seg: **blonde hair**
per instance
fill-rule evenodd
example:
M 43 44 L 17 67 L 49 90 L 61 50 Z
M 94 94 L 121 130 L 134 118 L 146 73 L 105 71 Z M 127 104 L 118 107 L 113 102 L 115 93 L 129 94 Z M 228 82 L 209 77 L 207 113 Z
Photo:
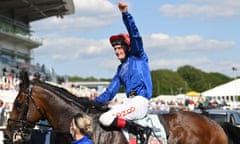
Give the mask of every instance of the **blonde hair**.
M 78 128 L 80 132 L 85 135 L 90 135 L 88 136 L 92 137 L 93 131 L 92 124 L 92 120 L 88 115 L 79 113 L 75 115 L 72 120 L 73 127 L 77 128 L 77 130 Z

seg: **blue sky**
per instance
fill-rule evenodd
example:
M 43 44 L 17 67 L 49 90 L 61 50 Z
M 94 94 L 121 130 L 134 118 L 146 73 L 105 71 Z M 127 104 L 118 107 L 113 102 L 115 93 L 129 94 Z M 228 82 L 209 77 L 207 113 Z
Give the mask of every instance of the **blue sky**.
M 184 65 L 191 65 L 206 72 L 219 72 L 231 77 L 236 75 L 240 76 L 240 58 L 239 53 L 240 41 L 239 37 L 240 33 L 240 0 L 170 0 L 138 1 L 124 1 L 129 3 L 129 11 L 133 16 L 143 38 L 144 46 L 150 60 L 149 62 L 151 70 L 162 69 L 169 69 L 175 71 L 180 67 Z M 33 51 L 34 63 L 38 62 L 49 67 L 53 66 L 54 70 L 60 75 L 75 75 L 83 77 L 93 76 L 97 78 L 111 78 L 115 73 L 119 63 L 108 40 L 110 35 L 127 32 L 122 22 L 121 15 L 117 7 L 117 0 L 73 0 L 75 5 L 75 14 L 64 16 L 63 19 L 55 17 L 45 19 L 31 23 L 31 29 L 34 31 L 33 36 L 43 39 L 43 45 Z M 239 70 L 233 72 L 231 67 L 235 67 Z

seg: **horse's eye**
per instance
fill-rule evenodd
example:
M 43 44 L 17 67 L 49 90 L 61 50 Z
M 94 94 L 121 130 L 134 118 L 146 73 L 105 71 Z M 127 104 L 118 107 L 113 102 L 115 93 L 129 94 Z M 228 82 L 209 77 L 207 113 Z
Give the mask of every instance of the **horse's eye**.
M 17 102 L 16 105 L 16 110 L 19 112 L 21 112 L 23 108 L 23 103 L 21 102 Z

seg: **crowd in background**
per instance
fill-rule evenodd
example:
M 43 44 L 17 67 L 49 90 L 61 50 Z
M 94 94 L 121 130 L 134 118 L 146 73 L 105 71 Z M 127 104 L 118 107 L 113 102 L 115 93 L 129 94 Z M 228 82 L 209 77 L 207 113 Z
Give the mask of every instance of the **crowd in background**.
M 0 126 L 5 126 L 10 115 L 11 110 L 10 107 L 9 103 L 4 103 L 3 100 L 0 100 Z
M 217 100 L 219 99 L 211 98 L 206 98 L 202 99 L 202 97 L 200 97 L 196 100 L 194 100 L 190 98 L 187 98 L 181 101 L 176 101 L 172 100 L 168 101 L 160 100 L 154 100 L 154 99 L 149 102 L 149 110 L 152 111 L 166 111 L 168 112 L 172 110 L 178 110 L 189 111 L 193 111 L 202 107 L 209 108 L 215 108 L 220 107 L 227 106 L 226 102 L 222 101 Z
M 3 68 L 2 71 L 2 75 L 0 77 L 0 89 L 6 90 L 15 89 L 17 90 L 19 83 L 19 76 L 17 72 L 16 74 L 14 70 L 13 72 L 13 70 L 9 72 L 6 68 Z

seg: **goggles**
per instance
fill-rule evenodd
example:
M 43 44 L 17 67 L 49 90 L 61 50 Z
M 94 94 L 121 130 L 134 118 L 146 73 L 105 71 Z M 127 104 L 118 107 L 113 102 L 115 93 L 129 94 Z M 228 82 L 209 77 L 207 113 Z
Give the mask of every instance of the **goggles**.
M 111 42 L 111 44 L 114 48 L 115 45 L 125 45 L 125 43 L 123 41 L 119 40 L 115 40 Z

